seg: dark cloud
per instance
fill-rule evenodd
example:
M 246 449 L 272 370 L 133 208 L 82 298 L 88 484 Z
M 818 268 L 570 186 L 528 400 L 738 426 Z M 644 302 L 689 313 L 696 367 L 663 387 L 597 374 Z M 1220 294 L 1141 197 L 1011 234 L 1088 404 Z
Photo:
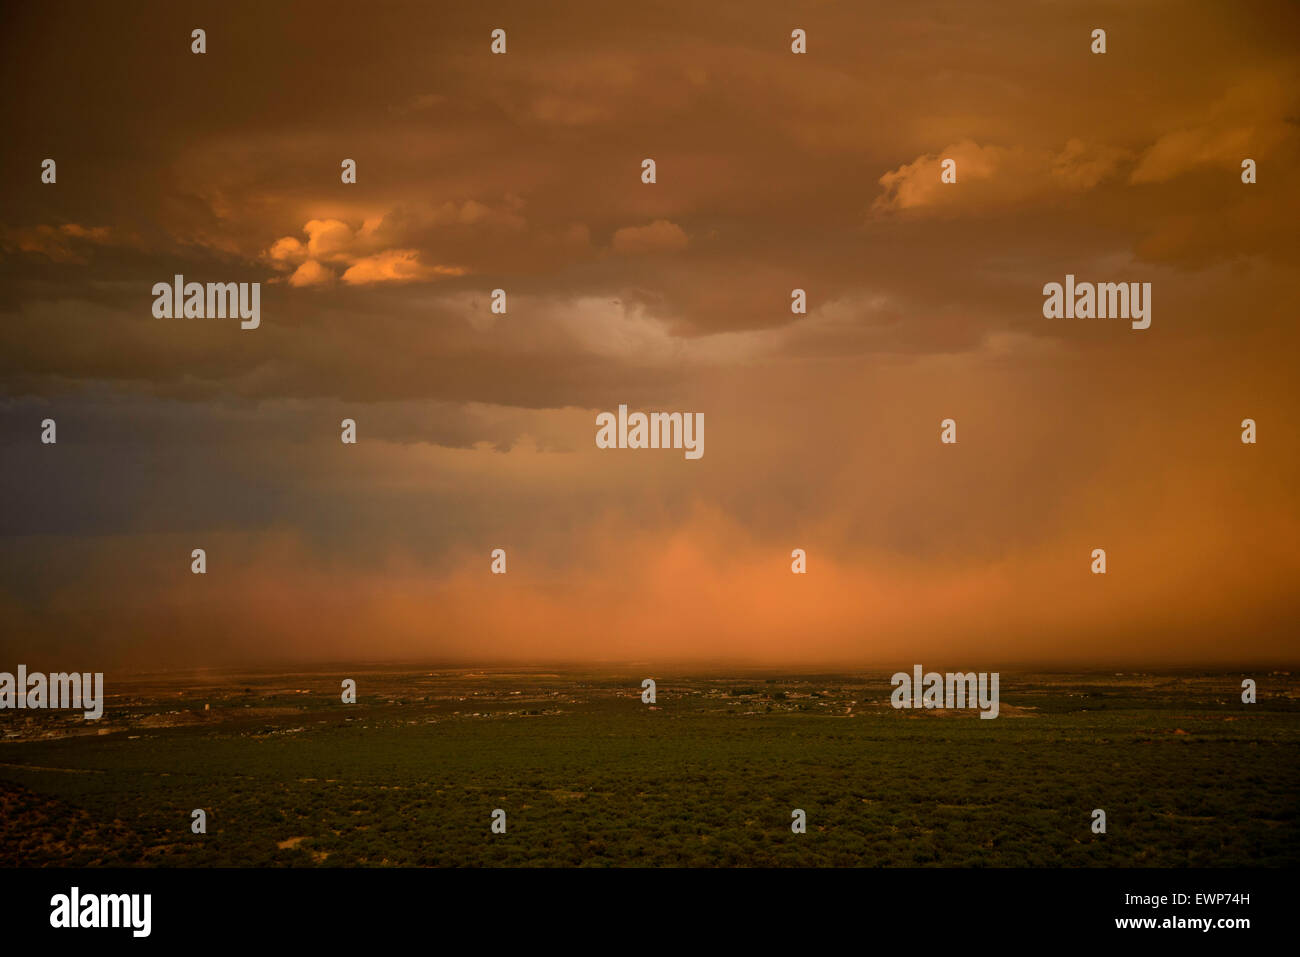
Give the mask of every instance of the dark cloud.
M 1298 532 L 1294 301 L 1300 211 L 1296 7 L 1287 4 L 951 3 L 868 10 L 852 4 L 555 6 L 152 4 L 122 9 L 8 6 L 0 37 L 6 143 L 0 241 L 0 611 L 13 625 L 0 647 L 15 655 L 35 641 L 131 664 L 346 655 L 360 632 L 377 655 L 595 656 L 701 654 L 783 660 L 796 633 L 810 656 L 877 661 L 918 648 L 1034 660 L 1224 660 L 1224 635 L 1259 659 L 1289 655 Z M 593 446 L 594 412 L 619 406 L 706 412 L 706 455 L 603 453 Z M 1042 319 L 1042 285 L 1065 277 L 1153 283 L 1153 324 Z M 151 286 L 178 273 L 193 281 L 262 282 L 262 324 L 153 318 Z M 207 581 L 189 575 L 187 555 L 201 541 L 214 557 Z M 810 548 L 808 587 L 791 583 L 786 555 Z M 497 544 L 512 550 L 507 580 L 481 575 Z M 1111 576 L 1079 575 L 1098 544 L 1111 550 Z M 958 419 L 959 445 L 939 446 L 938 421 Z M 1245 416 L 1261 423 L 1258 447 L 1236 440 Z M 489 55 L 489 31 L 508 29 L 509 54 Z M 360 445 L 338 442 L 341 418 L 357 419 Z M 58 419 L 58 446 L 39 444 L 39 422 Z M 1087 52 L 1093 27 L 1109 30 L 1106 56 Z M 958 184 L 938 183 L 939 161 L 957 159 Z M 808 30 L 809 54 L 788 52 L 793 27 Z M 45 156 L 59 161 L 57 186 L 38 181 Z M 809 314 L 790 314 L 791 289 L 807 290 Z M 188 52 L 194 27 L 208 30 L 208 54 Z M 1245 155 L 1258 161 L 1258 185 L 1239 182 Z M 339 183 L 342 159 L 358 161 L 357 185 Z M 658 183 L 640 183 L 643 158 L 657 160 Z M 508 292 L 507 316 L 489 311 L 495 288 Z

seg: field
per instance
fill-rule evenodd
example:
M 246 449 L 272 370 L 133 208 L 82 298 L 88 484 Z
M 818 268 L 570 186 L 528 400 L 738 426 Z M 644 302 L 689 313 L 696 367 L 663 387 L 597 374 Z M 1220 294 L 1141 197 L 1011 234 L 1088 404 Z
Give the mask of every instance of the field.
M 1258 674 L 1259 704 L 1240 703 L 1241 674 L 1001 674 L 1001 716 L 979 721 L 976 712 L 894 711 L 887 673 L 708 677 L 659 674 L 656 705 L 641 703 L 641 674 L 450 671 L 384 672 L 353 669 L 316 674 L 159 677 L 109 683 L 104 719 L 90 723 L 62 712 L 0 712 L 0 866 L 575 866 L 1293 866 L 1300 862 L 1300 682 L 1286 674 Z M 340 677 L 357 679 L 358 703 L 340 703 Z M 191 834 L 191 810 L 207 811 L 208 833 Z M 791 810 L 807 811 L 807 834 L 791 833 Z M 507 814 L 507 833 L 492 834 L 491 815 L 499 807 Z M 1091 833 L 1093 808 L 1106 810 L 1107 833 Z

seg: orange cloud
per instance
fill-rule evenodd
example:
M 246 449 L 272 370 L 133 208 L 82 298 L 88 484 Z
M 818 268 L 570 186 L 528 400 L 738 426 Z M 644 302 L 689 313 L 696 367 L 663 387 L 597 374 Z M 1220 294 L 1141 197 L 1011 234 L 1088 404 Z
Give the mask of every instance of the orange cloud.
M 328 283 L 334 279 L 334 274 L 318 262 L 314 260 L 307 260 L 300 265 L 290 277 L 288 281 L 291 286 L 301 287 Z
M 1293 74 L 1288 82 L 1276 76 L 1256 75 L 1238 83 L 1207 110 L 1204 122 L 1170 131 L 1162 135 L 1144 152 L 1129 181 L 1135 184 L 1164 182 L 1200 167 L 1216 165 L 1238 173 L 1242 159 L 1270 155 L 1288 140 L 1294 147 L 1298 138 L 1293 117 L 1300 100 L 1292 91 L 1297 80 Z
M 959 141 L 936 154 L 926 154 L 881 176 L 878 181 L 885 191 L 873 202 L 872 210 L 880 214 L 923 210 L 950 210 L 1020 203 L 1053 191 L 1079 191 L 1093 188 L 1115 171 L 1128 154 L 1125 149 L 1087 143 L 1074 137 L 1059 151 L 982 146 L 970 140 Z M 956 183 L 943 183 L 941 177 L 943 160 L 955 161 Z M 969 184 L 978 184 L 978 189 L 969 189 Z
M 40 225 L 33 227 L 7 228 L 0 232 L 0 246 L 6 253 L 15 252 L 34 253 L 42 255 L 55 262 L 66 263 L 85 263 L 84 244 L 104 245 L 112 241 L 113 235 L 109 227 L 85 227 L 75 223 L 68 223 L 60 226 Z
M 306 244 L 294 237 L 282 237 L 272 244 L 262 257 L 278 269 L 294 269 L 288 280 L 289 286 L 300 287 L 325 284 L 337 277 L 330 265 L 343 267 L 341 280 L 349 285 L 427 280 L 463 275 L 469 271 L 462 267 L 421 263 L 419 250 L 410 248 L 381 248 L 383 236 L 378 235 L 384 221 L 382 217 L 366 220 L 355 232 L 346 222 L 335 219 L 313 219 L 304 224 L 303 231 L 308 237 Z M 460 207 L 451 204 L 443 209 L 461 222 L 477 222 L 489 216 L 492 211 L 480 204 L 468 203 Z
M 689 238 L 682 228 L 674 223 L 661 219 L 640 227 L 626 227 L 618 230 L 613 234 L 612 245 L 617 252 L 633 254 L 676 251 L 686 248 L 689 243 Z
M 437 279 L 463 275 L 467 272 L 464 268 L 436 265 L 425 265 L 419 261 L 419 252 L 410 248 L 386 251 L 357 260 L 343 273 L 342 278 L 345 283 L 356 285 L 379 282 Z

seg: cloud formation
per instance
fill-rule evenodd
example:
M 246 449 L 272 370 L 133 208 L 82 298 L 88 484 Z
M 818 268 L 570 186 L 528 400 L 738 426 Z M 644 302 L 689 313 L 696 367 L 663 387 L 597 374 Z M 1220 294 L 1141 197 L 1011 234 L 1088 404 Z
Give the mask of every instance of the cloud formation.
M 1073 4 L 815 5 L 799 12 L 810 52 L 791 54 L 789 5 L 752 3 L 745 13 L 681 2 L 610 9 L 585 2 L 504 5 L 511 53 L 493 57 L 476 9 L 378 5 L 305 22 L 292 9 L 231 6 L 212 22 L 207 59 L 188 53 L 185 12 L 153 2 L 132 18 L 88 6 L 70 31 L 33 8 L 15 8 L 0 36 L 6 131 L 0 223 L 0 558 L 0 651 L 157 667 L 350 656 L 360 634 L 376 656 L 553 659 L 725 657 L 789 664 L 826 660 L 888 665 L 917 653 L 959 664 L 1293 660 L 1297 517 L 1294 279 L 1300 248 L 1300 138 L 1294 3 L 1180 3 L 1176 32 L 1162 6 L 1127 5 L 1108 14 L 1109 54 L 1088 52 L 1094 12 Z M 594 448 L 594 416 L 622 405 L 705 413 L 708 451 L 700 461 Z M 1042 318 L 1042 286 L 1067 276 L 1154 284 L 1152 328 Z M 194 281 L 262 282 L 260 328 L 151 316 L 151 285 L 179 273 Z M 210 575 L 191 577 L 185 555 L 207 546 Z M 1113 573 L 1089 576 L 1088 553 L 1106 546 Z M 489 578 L 487 555 L 508 548 L 510 575 Z M 791 548 L 809 550 L 808 577 L 789 574 Z M 939 446 L 938 423 L 956 417 L 959 444 Z M 42 157 L 58 157 L 58 185 L 38 181 Z M 1261 443 L 1243 447 L 1238 423 L 1257 419 Z M 43 418 L 58 419 L 58 445 L 39 444 Z M 342 418 L 358 422 L 358 445 L 338 441 Z M 1240 183 L 1244 157 L 1258 162 L 1258 184 Z M 357 183 L 340 182 L 342 158 L 357 160 Z M 956 159 L 957 183 L 940 182 L 942 159 Z M 640 182 L 645 157 L 657 161 L 657 184 Z M 492 312 L 492 290 L 508 292 L 508 313 Z M 791 312 L 792 290 L 806 291 L 807 313 Z
M 326 284 L 337 278 L 351 285 L 385 282 L 413 282 L 465 275 L 466 268 L 422 263 L 418 249 L 377 249 L 382 243 L 383 219 L 368 220 L 355 230 L 346 223 L 335 219 L 313 219 L 304 224 L 305 243 L 292 236 L 280 237 L 270 247 L 264 257 L 276 268 L 294 270 L 288 279 L 289 286 L 298 287 Z M 478 222 L 483 216 L 478 208 L 471 211 L 468 222 Z

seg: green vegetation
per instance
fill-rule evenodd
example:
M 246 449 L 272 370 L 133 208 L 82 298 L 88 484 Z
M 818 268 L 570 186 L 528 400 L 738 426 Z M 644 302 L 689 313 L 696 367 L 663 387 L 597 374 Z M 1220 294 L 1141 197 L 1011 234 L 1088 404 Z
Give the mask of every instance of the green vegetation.
M 469 673 L 368 674 L 356 672 L 360 703 L 342 706 L 335 676 L 233 677 L 227 684 L 144 684 L 113 700 L 98 728 L 61 714 L 6 712 L 0 724 L 0 865 L 18 865 L 925 866 L 1293 866 L 1299 862 L 1300 710 L 1290 676 L 1261 676 L 1259 705 L 1239 704 L 1239 675 L 1095 676 L 1002 675 L 1002 716 L 990 722 L 967 713 L 894 712 L 887 675 L 709 678 L 658 675 L 657 706 L 640 703 L 640 675 L 564 675 Z M 499 806 L 508 812 L 508 834 L 490 834 L 490 813 Z M 207 810 L 208 834 L 190 833 L 190 810 Z M 808 834 L 790 833 L 791 809 L 807 811 Z M 1107 812 L 1108 834 L 1091 834 L 1091 810 Z

